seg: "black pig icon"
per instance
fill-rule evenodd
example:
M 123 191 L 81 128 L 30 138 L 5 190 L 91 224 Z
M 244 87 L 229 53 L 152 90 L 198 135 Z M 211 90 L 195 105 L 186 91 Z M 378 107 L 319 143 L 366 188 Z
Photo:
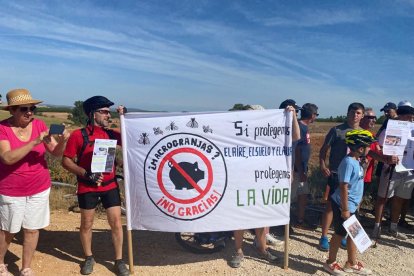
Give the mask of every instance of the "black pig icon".
M 169 176 L 174 185 L 176 190 L 181 190 L 185 187 L 188 191 L 190 189 L 194 189 L 194 188 L 177 169 L 170 164 L 171 170 L 170 168 Z M 177 165 L 185 171 L 187 175 L 191 177 L 192 180 L 197 183 L 199 181 L 204 178 L 204 171 L 200 170 L 198 167 L 198 163 L 181 162 Z

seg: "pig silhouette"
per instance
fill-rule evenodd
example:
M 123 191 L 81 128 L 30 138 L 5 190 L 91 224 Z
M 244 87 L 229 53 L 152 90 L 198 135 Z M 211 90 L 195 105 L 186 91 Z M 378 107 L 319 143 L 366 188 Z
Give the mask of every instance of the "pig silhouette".
M 188 191 L 190 189 L 194 189 L 194 188 L 184 177 L 175 167 L 170 164 L 170 168 L 169 176 L 174 185 L 176 190 L 181 190 L 185 187 Z M 203 179 L 204 179 L 204 171 L 200 170 L 198 167 L 198 163 L 180 162 L 178 165 L 190 176 L 193 181 L 197 183 L 199 181 Z

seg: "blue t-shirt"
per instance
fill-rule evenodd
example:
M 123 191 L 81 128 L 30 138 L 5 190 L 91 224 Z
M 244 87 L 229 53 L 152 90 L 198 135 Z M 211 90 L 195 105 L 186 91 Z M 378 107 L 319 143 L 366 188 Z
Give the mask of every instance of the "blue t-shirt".
M 348 183 L 348 208 L 351 213 L 355 213 L 359 204 L 362 200 L 364 184 L 363 182 L 364 174 L 363 169 L 360 165 L 360 162 L 349 156 L 345 156 L 339 165 L 338 169 L 338 173 L 339 183 Z M 340 193 L 340 188 L 338 187 L 332 195 L 331 197 L 334 202 L 341 206 Z

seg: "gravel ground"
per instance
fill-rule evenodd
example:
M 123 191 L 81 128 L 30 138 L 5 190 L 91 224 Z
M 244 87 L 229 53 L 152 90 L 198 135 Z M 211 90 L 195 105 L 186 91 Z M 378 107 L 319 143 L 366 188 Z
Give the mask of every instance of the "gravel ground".
M 167 233 L 143 231 L 133 231 L 134 275 L 209 275 L 213 274 L 226 275 L 328 275 L 323 271 L 322 266 L 328 254 L 317 250 L 317 242 L 320 235 L 320 229 L 309 231 L 295 229 L 295 233 L 291 237 L 289 243 L 289 270 L 282 269 L 283 259 L 283 246 L 273 248 L 280 252 L 280 262 L 275 265 L 270 264 L 258 259 L 252 243 L 253 236 L 246 231 L 244 251 L 246 257 L 240 268 L 236 269 L 231 268 L 226 264 L 234 249 L 233 242 L 229 242 L 227 247 L 223 251 L 209 255 L 198 255 L 187 252 L 178 245 L 172 233 Z M 82 252 L 78 232 L 80 214 L 64 211 L 54 211 L 51 216 L 52 222 L 50 226 L 41 232 L 38 250 L 35 255 L 32 266 L 37 275 L 79 275 L 79 265 L 82 260 Z M 357 256 L 377 275 L 414 275 L 414 230 L 404 230 L 410 239 L 402 241 L 383 235 L 378 247 L 368 249 L 364 254 Z M 97 262 L 93 275 L 114 275 L 112 271 L 112 261 L 113 257 L 110 234 L 104 215 L 98 215 L 94 227 L 94 236 L 93 245 L 95 258 Z M 10 271 L 16 276 L 21 265 L 21 235 L 17 235 L 11 245 L 6 258 Z M 340 249 L 338 256 L 341 263 L 345 263 L 347 251 Z M 127 262 L 127 242 L 125 237 L 124 255 Z

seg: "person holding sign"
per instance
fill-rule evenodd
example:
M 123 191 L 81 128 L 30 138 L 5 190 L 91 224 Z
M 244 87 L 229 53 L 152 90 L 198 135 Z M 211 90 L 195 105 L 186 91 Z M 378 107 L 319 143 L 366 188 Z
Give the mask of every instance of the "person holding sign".
M 123 232 L 121 218 L 121 201 L 118 186 L 115 177 L 115 166 L 108 172 L 92 172 L 91 169 L 94 150 L 94 142 L 99 139 L 112 140 L 116 140 L 117 145 L 121 145 L 121 134 L 108 128 L 111 115 L 109 107 L 115 103 L 102 96 L 95 96 L 86 100 L 83 104 L 84 111 L 88 118 L 86 128 L 75 130 L 69 138 L 62 162 L 63 167 L 77 176 L 78 184 L 77 194 L 81 214 L 80 237 L 85 256 L 85 260 L 81 268 L 81 274 L 87 275 L 92 273 L 95 262 L 93 257 L 91 245 L 92 241 L 92 229 L 95 211 L 99 201 L 101 201 L 103 206 L 106 210 L 107 217 L 112 233 L 112 240 L 115 251 L 115 258 L 114 269 L 117 275 L 129 275 L 129 272 L 122 258 Z M 123 114 L 124 109 L 121 105 L 117 110 L 119 114 Z
M 362 200 L 364 185 L 363 181 L 364 177 L 364 171 L 359 161 L 360 157 L 365 154 L 366 150 L 375 140 L 371 133 L 366 130 L 351 130 L 346 133 L 345 138 L 345 142 L 351 152 L 343 158 L 338 167 L 338 174 L 339 186 L 331 196 L 331 203 L 333 214 L 333 220 L 335 233 L 331 239 L 328 259 L 324 265 L 325 270 L 334 275 L 345 275 L 345 272 L 367 275 L 372 274 L 372 271 L 364 267 L 364 265 L 356 259 L 356 247 L 350 236 L 347 237 L 347 246 L 348 260 L 343 268 L 336 262 L 337 254 L 342 240 L 347 234 L 343 224 L 347 219 L 357 212 L 358 206 Z
M 292 200 L 297 199 L 297 218 L 294 226 L 297 228 L 314 230 L 317 225 L 312 225 L 305 221 L 305 209 L 307 202 L 308 195 L 310 194 L 309 184 L 307 181 L 308 167 L 308 163 L 310 159 L 311 151 L 310 138 L 309 125 L 315 121 L 318 115 L 318 108 L 315 104 L 307 103 L 301 107 L 301 117 L 299 121 L 300 135 L 295 151 L 294 173 L 292 184 L 292 192 L 291 190 Z
M 414 186 L 414 175 L 413 171 L 395 171 L 395 166 L 391 166 L 384 164 L 379 182 L 378 193 L 375 209 L 375 224 L 371 237 L 376 238 L 380 237 L 381 231 L 381 222 L 383 210 L 387 199 L 392 197 L 391 216 L 391 223 L 388 232 L 389 235 L 401 240 L 406 240 L 407 236 L 399 231 L 397 226 L 404 203 L 410 199 L 411 197 Z M 397 111 L 398 116 L 396 120 L 412 122 L 414 115 L 414 109 L 409 102 L 403 101 L 399 103 Z M 384 145 L 386 138 L 386 127 L 379 135 L 379 144 Z
M 65 147 L 69 134 L 65 132 L 58 135 L 52 136 L 44 122 L 34 117 L 35 106 L 43 101 L 33 99 L 28 89 L 15 89 L 7 93 L 7 104 L 4 108 L 10 113 L 10 117 L 0 122 L 0 255 L 0 275 L 10 275 L 4 262 L 4 257 L 15 234 L 23 228 L 24 237 L 21 275 L 32 275 L 31 262 L 37 246 L 39 237 L 39 230 L 49 225 L 50 216 L 49 211 L 49 198 L 51 183 L 50 175 L 45 158 L 46 151 L 55 156 L 61 156 Z
M 255 229 L 255 233 L 254 246 L 258 249 L 258 253 L 260 258 L 268 260 L 270 262 L 274 262 L 278 259 L 267 249 L 267 243 L 276 243 L 278 240 L 269 233 L 269 226 L 264 228 L 259 228 Z M 238 268 L 243 260 L 244 256 L 242 248 L 244 236 L 244 230 L 234 230 L 233 233 L 236 251 L 233 254 L 228 262 L 229 266 L 233 268 Z M 248 105 L 246 110 L 264 110 L 264 108 L 260 105 Z
M 256 228 L 255 231 L 256 236 L 254 242 L 254 244 L 258 251 L 259 258 L 266 260 L 271 263 L 275 263 L 277 260 L 277 258 L 271 250 L 270 251 L 266 244 L 271 244 L 275 245 L 280 243 L 276 238 L 270 235 L 269 231 L 270 227 L 265 227 L 263 228 Z M 246 230 L 235 230 L 233 233 L 235 245 L 235 251 L 228 262 L 229 266 L 236 268 L 240 267 L 241 263 L 244 258 L 243 250 L 242 250 L 244 231 Z M 280 109 L 284 109 L 286 113 L 292 112 L 292 141 L 295 142 L 300 139 L 300 131 L 298 123 L 296 116 L 296 104 L 294 100 L 288 99 L 281 104 Z M 250 106 L 248 110 L 259 110 L 263 109 L 263 107 L 256 105 Z

